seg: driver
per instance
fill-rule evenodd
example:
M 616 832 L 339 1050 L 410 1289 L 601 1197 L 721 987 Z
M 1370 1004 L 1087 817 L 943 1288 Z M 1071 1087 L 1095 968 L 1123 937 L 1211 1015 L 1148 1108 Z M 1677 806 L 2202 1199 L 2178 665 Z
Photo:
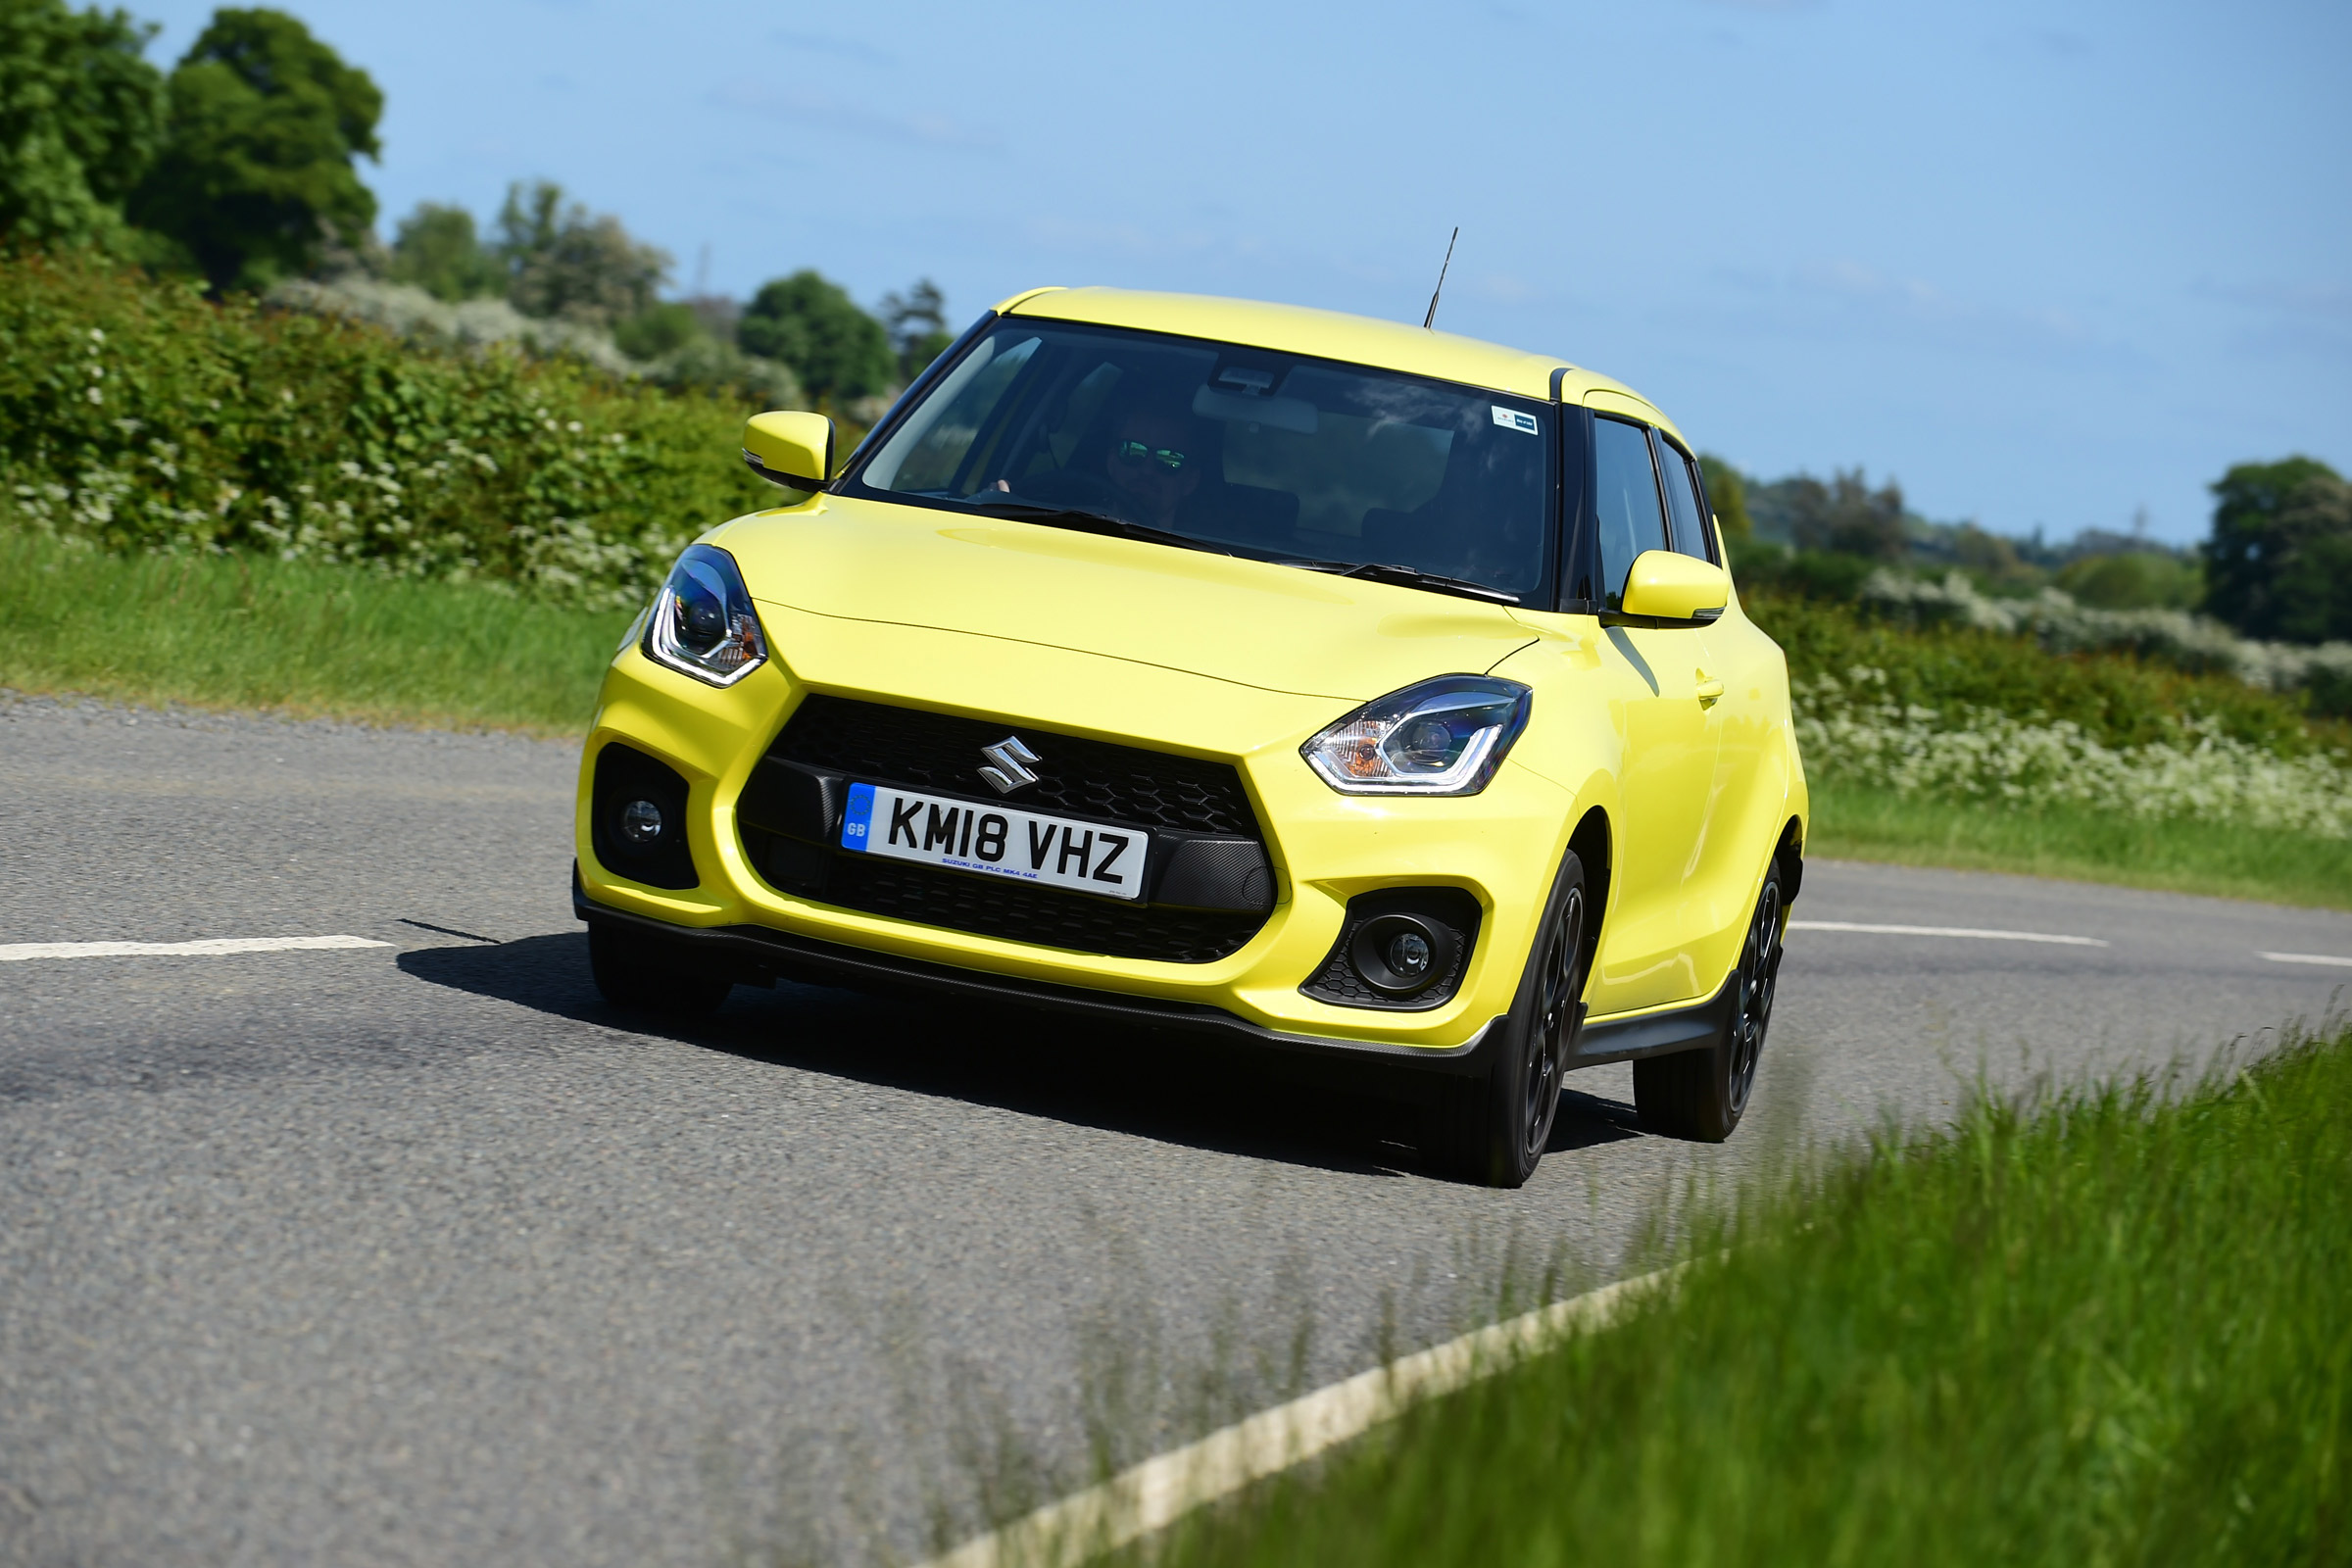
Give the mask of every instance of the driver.
M 1175 529 L 1179 508 L 1200 486 L 1202 479 L 1202 463 L 1196 420 L 1165 408 L 1143 405 L 1126 408 L 1112 420 L 1110 444 L 1104 460 L 1104 470 L 1131 520 L 1164 530 Z

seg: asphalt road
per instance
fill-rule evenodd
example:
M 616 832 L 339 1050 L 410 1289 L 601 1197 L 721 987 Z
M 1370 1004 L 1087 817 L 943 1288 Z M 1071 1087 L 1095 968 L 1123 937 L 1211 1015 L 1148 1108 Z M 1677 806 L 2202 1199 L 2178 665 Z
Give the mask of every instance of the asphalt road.
M 1794 933 L 1755 1112 L 1730 1147 L 1702 1150 L 1639 1134 L 1624 1067 L 1574 1076 L 1550 1157 L 1522 1193 L 1479 1192 L 1420 1175 L 1382 1106 L 1270 1073 L 1249 1056 L 1160 1050 L 1083 1030 L 799 988 L 739 992 L 707 1030 L 646 1034 L 599 1004 L 566 898 L 571 749 L 534 742 L 21 704 L 0 707 L 0 944 L 351 934 L 385 947 L 221 956 L 0 961 L 0 1555 L 21 1564 L 699 1564 L 749 1559 L 743 1541 L 918 1549 L 939 1499 L 1081 1466 L 1092 1433 L 1121 1457 L 1493 1313 L 1497 1284 L 1562 1259 L 1583 1280 L 1609 1273 L 1679 1169 L 1737 1168 L 1782 1139 L 1848 1135 L 1886 1111 L 1935 1118 L 1980 1070 L 1996 1082 L 2188 1058 L 2324 1011 L 2352 969 L 2264 959 L 2265 951 L 2352 957 L 2352 916 L 1989 876 L 1822 863 L 1810 866 L 1799 920 L 2034 931 L 2106 946 L 1817 930 Z

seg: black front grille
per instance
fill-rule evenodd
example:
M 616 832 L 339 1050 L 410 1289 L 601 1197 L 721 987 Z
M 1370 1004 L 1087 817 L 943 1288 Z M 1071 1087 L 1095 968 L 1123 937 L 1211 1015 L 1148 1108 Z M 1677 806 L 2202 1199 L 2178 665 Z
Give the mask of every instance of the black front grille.
M 983 795 L 980 749 L 1017 733 L 1040 755 L 1037 783 L 1020 791 L 1016 804 L 1030 808 L 1144 826 L 1257 838 L 1258 826 L 1240 779 L 1228 764 L 1043 731 L 1002 720 L 971 719 L 819 695 L 805 700 L 771 749 L 771 756 L 866 779 L 958 795 Z
M 836 857 L 822 896 L 824 902 L 865 912 L 1035 945 L 1117 956 L 1200 964 L 1224 957 L 1244 946 L 1265 922 L 1265 913 L 1250 911 L 1204 911 L 1115 902 L 1002 878 L 994 878 L 858 855 Z
M 1064 735 L 1000 719 L 977 720 L 825 696 L 805 699 L 768 752 L 769 757 L 861 780 L 970 798 L 991 795 L 978 776 L 982 748 L 1018 734 L 1038 756 L 1036 784 L 1019 791 L 1012 803 L 1027 808 L 1177 833 L 1212 834 L 1263 841 L 1238 773 L 1228 764 Z M 836 906 L 1017 942 L 1098 955 L 1184 963 L 1214 962 L 1245 946 L 1268 918 L 1265 910 L 1207 909 L 1125 902 L 847 852 L 785 835 L 808 831 L 777 821 L 781 834 L 744 825 L 746 848 L 772 884 Z

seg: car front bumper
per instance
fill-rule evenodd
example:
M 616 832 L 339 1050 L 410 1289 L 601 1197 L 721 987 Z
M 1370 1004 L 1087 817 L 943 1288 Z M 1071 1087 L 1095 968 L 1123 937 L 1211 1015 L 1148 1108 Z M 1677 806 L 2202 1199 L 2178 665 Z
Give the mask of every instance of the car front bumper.
M 1436 1058 L 1468 1053 L 1511 1003 L 1552 872 L 1564 852 L 1572 800 L 1550 781 L 1506 762 L 1481 794 L 1458 798 L 1346 797 L 1329 790 L 1298 755 L 1300 744 L 1367 697 L 1285 694 L 1094 655 L 954 632 L 828 617 L 762 602 L 760 612 L 780 655 L 728 689 L 714 688 L 648 661 L 633 644 L 612 661 L 584 752 L 574 824 L 582 911 L 733 936 L 723 949 L 757 970 L 855 979 L 859 954 L 902 978 L 948 975 L 1044 998 L 1088 997 L 1183 1026 L 1183 1019 L 1262 1039 L 1393 1050 Z M 1274 910 L 1241 948 L 1211 962 L 1182 963 L 1071 952 L 843 908 L 779 891 L 757 873 L 735 821 L 736 799 L 792 712 L 809 692 L 977 717 L 1231 763 L 1251 800 L 1275 874 Z M 1478 939 L 1450 999 L 1425 1011 L 1376 1010 L 1322 1002 L 1299 991 L 1330 956 L 1351 896 L 1411 885 L 1462 888 L 1480 904 Z M 699 884 L 667 890 L 628 879 L 599 861 L 591 825 L 596 757 L 614 741 L 656 757 L 687 780 L 686 834 Z

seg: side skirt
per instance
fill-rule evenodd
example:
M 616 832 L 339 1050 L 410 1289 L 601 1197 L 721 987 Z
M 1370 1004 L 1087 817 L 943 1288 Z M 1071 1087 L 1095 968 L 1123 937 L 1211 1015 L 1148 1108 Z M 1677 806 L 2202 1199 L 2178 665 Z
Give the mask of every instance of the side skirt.
M 1686 1006 L 1628 1019 L 1589 1019 L 1580 1030 L 1567 1064 L 1570 1070 L 1705 1049 L 1723 1038 L 1738 1001 L 1736 965 L 1712 998 Z

